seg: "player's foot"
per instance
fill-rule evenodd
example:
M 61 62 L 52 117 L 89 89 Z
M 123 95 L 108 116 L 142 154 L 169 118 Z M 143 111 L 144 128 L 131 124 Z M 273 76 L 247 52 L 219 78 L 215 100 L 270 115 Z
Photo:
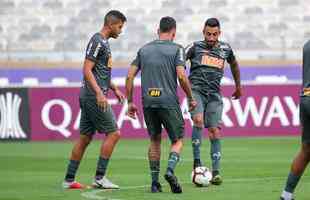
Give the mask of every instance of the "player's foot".
M 119 186 L 113 183 L 105 177 L 102 178 L 98 180 L 95 179 L 92 185 L 93 185 L 94 188 L 103 189 L 119 189 Z
M 168 182 L 171 188 L 171 192 L 176 193 L 182 193 L 182 188 L 180 184 L 179 184 L 177 179 L 175 175 L 173 174 L 168 174 L 168 173 L 164 175 L 165 180 Z
M 85 188 L 84 185 L 83 185 L 78 182 L 74 181 L 70 182 L 64 181 L 62 185 L 63 188 L 66 189 L 81 189 Z
M 162 187 L 160 183 L 156 181 L 153 181 L 151 187 L 151 192 L 154 193 L 162 192 Z
M 294 200 L 294 198 L 293 193 L 289 192 L 288 192 L 285 190 L 283 190 L 282 194 L 280 196 L 280 200 Z
M 212 183 L 210 184 L 217 185 L 221 185 L 223 181 L 222 177 L 218 174 L 214 176 L 213 176 L 210 182 Z

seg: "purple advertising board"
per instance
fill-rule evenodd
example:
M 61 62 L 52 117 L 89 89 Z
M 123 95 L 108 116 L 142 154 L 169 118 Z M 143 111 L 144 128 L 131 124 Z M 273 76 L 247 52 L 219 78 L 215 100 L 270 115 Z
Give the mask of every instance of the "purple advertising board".
M 247 136 L 266 136 L 289 135 L 299 135 L 299 85 L 245 85 L 243 89 L 244 96 L 239 100 L 234 100 L 230 97 L 234 90 L 234 86 L 222 86 L 223 100 L 222 131 L 223 136 Z M 29 91 L 31 134 L 31 140 L 55 140 L 74 139 L 79 136 L 79 121 L 80 117 L 79 98 L 79 88 L 31 88 Z M 136 120 L 130 119 L 126 114 L 127 105 L 119 104 L 117 100 L 113 94 L 109 94 L 108 98 L 113 109 L 123 138 L 144 138 L 148 136 L 144 122 L 141 104 L 141 95 L 140 86 L 135 86 L 134 102 L 139 106 L 139 115 Z M 185 134 L 188 138 L 191 134 L 191 123 L 190 115 L 187 111 L 187 105 L 185 96 L 183 92 L 179 91 L 180 103 L 185 121 Z M 124 91 L 124 87 L 120 88 Z

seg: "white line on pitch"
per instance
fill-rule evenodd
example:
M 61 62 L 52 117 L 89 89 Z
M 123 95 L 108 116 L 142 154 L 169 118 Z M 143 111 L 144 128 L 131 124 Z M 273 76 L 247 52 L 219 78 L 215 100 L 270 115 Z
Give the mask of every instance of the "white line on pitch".
M 98 195 L 98 193 L 106 192 L 111 190 L 98 189 L 94 189 L 94 190 L 86 192 L 82 192 L 81 195 L 86 198 L 88 199 L 101 200 L 120 200 L 122 199 L 117 199 L 101 196 Z M 286 178 L 284 177 L 264 177 L 260 178 L 248 178 L 226 179 L 225 182 L 227 183 L 239 182 L 243 182 L 247 181 L 247 182 L 251 181 L 253 182 L 257 181 L 274 180 L 281 180 Z M 121 187 L 123 188 L 116 190 L 112 190 L 116 192 L 122 190 L 129 190 L 133 189 L 144 188 L 149 187 L 149 185 L 142 185 L 138 186 L 133 186 Z M 183 184 L 191 184 L 191 182 L 180 182 Z M 167 184 L 162 184 L 165 185 Z

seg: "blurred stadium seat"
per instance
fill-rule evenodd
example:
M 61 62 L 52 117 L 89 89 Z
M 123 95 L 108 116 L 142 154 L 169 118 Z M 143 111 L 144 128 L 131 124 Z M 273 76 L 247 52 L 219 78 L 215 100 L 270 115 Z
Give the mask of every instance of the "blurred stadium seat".
M 221 84 L 231 84 L 234 82 L 229 78 L 224 76 L 221 80 Z
M 288 82 L 288 78 L 285 76 L 268 75 L 259 75 L 258 77 L 257 75 L 255 79 L 256 83 L 263 84 L 271 84 L 269 83 L 278 84 L 286 83 Z
M 22 82 L 23 85 L 26 86 L 38 86 L 39 84 L 39 80 L 37 78 L 31 77 L 25 77 Z
M 0 87 L 8 86 L 9 84 L 9 82 L 8 78 L 4 77 L 0 77 Z
M 62 77 L 56 77 L 52 79 L 51 84 L 54 86 L 65 86 L 69 84 L 67 83 L 69 83 L 67 79 Z
M 201 31 L 204 21 L 209 17 L 218 17 L 222 23 L 223 40 L 230 42 L 237 51 L 240 59 L 248 60 L 261 58 L 265 48 L 287 59 L 300 59 L 299 54 L 286 54 L 287 50 L 294 51 L 299 51 L 303 43 L 309 36 L 310 14 L 310 3 L 306 0 L 277 0 L 273 1 L 267 0 L 254 1 L 250 0 L 193 0 L 189 3 L 184 0 L 160 0 L 156 1 L 146 0 L 134 0 L 129 3 L 125 0 L 110 1 L 106 0 L 92 0 L 88 1 L 76 0 L 0 0 L 0 51 L 6 51 L 11 60 L 31 60 L 39 58 L 46 61 L 52 61 L 56 58 L 63 57 L 64 61 L 82 61 L 83 57 L 78 56 L 83 52 L 88 39 L 91 35 L 100 29 L 105 13 L 111 9 L 119 9 L 127 15 L 128 23 L 120 40 L 116 43 L 118 48 L 113 48 L 114 60 L 129 62 L 139 46 L 156 37 L 156 31 L 159 18 L 163 16 L 170 15 L 177 19 L 179 28 L 176 42 L 185 45 L 202 38 Z M 62 56 L 65 52 L 71 52 L 66 56 Z M 60 56 L 49 56 L 53 53 Z M 18 53 L 18 57 L 10 56 Z M 29 54 L 30 50 L 34 54 Z

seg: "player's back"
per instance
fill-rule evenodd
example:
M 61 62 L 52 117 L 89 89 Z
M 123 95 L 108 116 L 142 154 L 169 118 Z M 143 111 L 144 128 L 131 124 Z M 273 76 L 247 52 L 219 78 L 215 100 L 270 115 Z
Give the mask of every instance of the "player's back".
M 139 50 L 138 55 L 139 62 L 139 66 L 141 69 L 141 76 L 143 103 L 143 107 L 169 107 L 178 105 L 177 91 L 177 79 L 176 66 L 180 65 L 183 66 L 184 60 L 184 52 L 183 47 L 171 41 L 163 40 L 156 40 L 147 44 Z

